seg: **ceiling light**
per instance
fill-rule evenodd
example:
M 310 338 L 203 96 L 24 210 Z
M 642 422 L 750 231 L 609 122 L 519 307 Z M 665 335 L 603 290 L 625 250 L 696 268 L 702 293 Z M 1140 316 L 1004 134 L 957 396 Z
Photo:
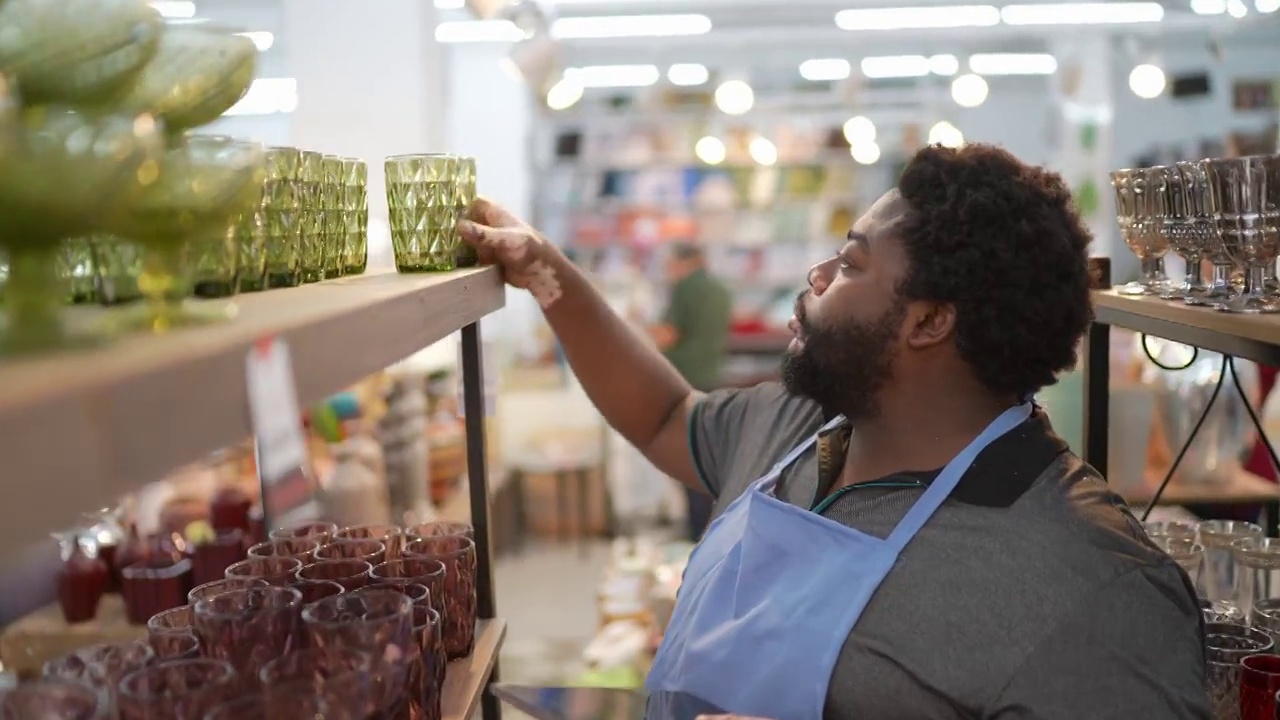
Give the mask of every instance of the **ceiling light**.
M 719 138 L 712 136 L 706 136 L 697 141 L 694 149 L 696 157 L 707 165 L 717 165 L 723 162 L 726 157 L 726 149 L 724 144 Z
M 1280 0 L 1255 0 L 1255 7 L 1258 12 L 1266 14 L 1273 13 L 1280 9 Z
M 909 56 L 894 56 L 866 57 L 861 60 L 860 66 L 863 76 L 874 79 L 920 77 L 930 74 L 930 59 L 921 55 L 911 55 Z
M 1108 3 L 1055 3 L 1005 6 L 1001 11 L 1001 18 L 1007 25 L 1077 25 L 1149 23 L 1162 21 L 1164 11 L 1163 6 L 1155 2 L 1112 2 Z
M 777 148 L 771 141 L 764 137 L 760 136 L 756 136 L 749 144 L 748 150 L 753 160 L 757 163 L 763 166 L 773 166 L 777 161 L 778 157 Z
M 931 73 L 942 76 L 951 76 L 956 74 L 959 69 L 959 62 L 956 56 L 948 54 L 933 55 L 929 59 L 929 68 Z
M 1227 4 L 1226 0 L 1191 0 L 1190 7 L 1195 14 L 1202 15 L 1215 15 L 1224 14 L 1227 9 Z
M 445 10 L 457 10 L 465 8 L 465 0 L 434 0 L 434 4 L 435 8 Z
M 1049 54 L 1021 53 L 988 53 L 969 56 L 968 63 L 971 72 L 981 75 L 1050 75 L 1057 71 L 1056 57 Z
M 836 26 L 845 30 L 889 30 L 976 27 L 994 26 L 1000 22 L 1000 12 L 996 7 L 989 5 L 973 5 L 969 6 L 930 6 L 883 8 L 851 9 L 838 12 L 835 17 Z
M 850 153 L 853 158 L 858 164 L 869 165 L 873 164 L 879 160 L 881 153 L 879 146 L 873 141 L 867 141 L 851 145 Z
M 974 108 L 980 106 L 986 99 L 989 93 L 989 87 L 987 83 L 981 76 L 974 74 L 966 74 L 958 77 L 952 82 L 951 93 L 954 101 L 963 108 Z
M 545 101 L 548 107 L 553 110 L 560 111 L 570 108 L 582 98 L 584 91 L 583 85 L 572 77 L 564 77 L 555 83 L 548 92 Z
M 877 134 L 875 125 L 870 119 L 863 116 L 855 116 L 846 121 L 842 127 L 842 132 L 845 139 L 851 146 L 861 143 L 873 143 Z
M 600 65 L 565 69 L 564 77 L 571 78 L 585 88 L 617 88 L 650 86 L 658 82 L 661 76 L 659 69 L 654 65 Z
M 452 21 L 439 23 L 435 31 L 435 39 L 442 43 L 504 43 L 517 42 L 526 38 L 525 32 L 509 20 L 474 20 L 472 21 Z
M 291 113 L 296 109 L 298 100 L 296 79 L 292 78 L 261 78 L 254 80 L 244 96 L 224 114 L 228 116 L 246 116 Z
M 740 115 L 749 111 L 754 104 L 754 93 L 750 85 L 740 80 L 730 80 L 722 84 L 716 89 L 714 97 L 717 107 L 723 112 L 730 115 Z
M 1166 84 L 1166 78 L 1164 72 L 1157 66 L 1150 64 L 1140 64 L 1133 68 L 1129 76 L 1129 85 L 1133 93 L 1142 99 L 1151 99 L 1157 97 L 1164 91 Z
M 566 17 L 555 20 L 551 27 L 551 35 L 558 39 L 590 39 L 689 36 L 706 34 L 712 30 L 712 23 L 709 17 L 699 14 L 607 16 L 583 17 Z
M 706 83 L 709 79 L 709 69 L 703 64 L 673 64 L 668 68 L 667 78 L 673 85 L 682 86 L 697 86 Z
M 242 32 L 237 34 L 248 38 L 253 42 L 258 51 L 264 52 L 270 49 L 274 43 L 274 36 L 271 32 L 261 31 L 255 31 L 251 32 Z
M 193 18 L 196 13 L 196 7 L 194 2 L 175 0 L 157 0 L 149 4 L 155 9 L 164 17 L 169 18 L 180 19 Z
M 799 68 L 799 72 L 802 78 L 811 81 L 836 81 L 848 78 L 851 73 L 851 66 L 848 60 L 840 58 L 826 58 L 824 59 L 812 59 L 804 61 Z
M 1245 17 L 1247 15 L 1248 11 L 1247 7 L 1242 0 L 1227 0 L 1227 13 L 1232 17 L 1238 19 Z
M 950 123 L 946 121 L 940 121 L 931 128 L 928 135 L 928 144 L 936 144 L 951 148 L 957 148 L 964 144 L 964 139 L 960 130 Z

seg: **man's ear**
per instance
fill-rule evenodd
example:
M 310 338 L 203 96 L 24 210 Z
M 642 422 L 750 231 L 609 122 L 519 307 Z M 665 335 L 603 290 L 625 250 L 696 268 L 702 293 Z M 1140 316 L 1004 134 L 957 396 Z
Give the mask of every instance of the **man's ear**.
M 913 306 L 908 315 L 911 320 L 906 339 L 908 346 L 914 349 L 924 349 L 941 344 L 949 340 L 955 329 L 956 314 L 954 305 L 947 303 L 925 302 L 916 302 Z

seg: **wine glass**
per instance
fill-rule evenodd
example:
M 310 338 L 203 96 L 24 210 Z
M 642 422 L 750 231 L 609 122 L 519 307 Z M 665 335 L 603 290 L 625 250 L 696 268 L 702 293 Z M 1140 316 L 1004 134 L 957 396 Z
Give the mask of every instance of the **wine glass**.
M 194 245 L 215 246 L 221 242 L 228 263 L 234 263 L 234 240 L 227 232 L 232 220 L 251 203 L 262 183 L 264 152 L 261 144 L 227 137 L 193 135 L 172 140 L 160 163 L 157 178 L 138 199 L 123 211 L 114 230 L 144 246 L 144 260 L 138 285 L 146 301 L 143 312 L 123 315 L 118 322 L 125 327 L 143 327 L 159 333 L 175 327 L 231 317 L 235 307 L 227 303 L 210 303 L 197 309 L 181 301 L 191 291 L 185 273 L 189 249 Z
M 1280 251 L 1280 208 L 1276 204 L 1280 199 L 1280 156 L 1251 156 L 1239 158 L 1206 160 L 1214 216 L 1227 256 L 1245 271 L 1244 286 L 1240 294 L 1214 307 L 1225 312 L 1254 314 L 1279 312 L 1280 307 L 1266 291 L 1264 267 L 1274 263 Z
M 1124 242 L 1141 262 L 1141 274 L 1139 279 L 1122 287 L 1119 292 L 1125 295 L 1159 295 L 1167 284 L 1160 261 L 1169 248 L 1168 241 L 1160 233 L 1153 214 L 1152 195 L 1145 169 L 1121 169 L 1110 174 L 1116 197 L 1117 217 Z
M 1197 296 L 1206 289 L 1203 279 L 1201 264 L 1204 254 L 1203 243 L 1197 242 L 1189 226 L 1192 220 L 1187 200 L 1186 180 L 1176 166 L 1154 167 L 1149 170 L 1150 181 L 1154 188 L 1153 197 L 1156 204 L 1160 230 L 1175 253 L 1184 260 L 1186 269 L 1183 281 L 1179 284 L 1172 284 L 1161 298 L 1174 300 Z

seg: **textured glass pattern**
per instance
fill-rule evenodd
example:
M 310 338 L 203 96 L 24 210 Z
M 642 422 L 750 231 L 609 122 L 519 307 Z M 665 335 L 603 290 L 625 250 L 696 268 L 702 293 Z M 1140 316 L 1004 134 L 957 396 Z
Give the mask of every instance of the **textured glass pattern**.
M 349 274 L 359 274 L 364 272 L 367 266 L 367 166 L 363 161 L 355 159 L 344 159 L 343 166 L 342 211 L 344 273 Z
M 325 278 L 339 277 L 345 273 L 345 227 L 343 221 L 345 187 L 343 158 L 327 155 L 322 158 L 322 180 L 320 189 L 321 205 L 321 229 L 323 240 L 323 273 Z
M 138 244 L 120 238 L 107 235 L 97 235 L 92 238 L 92 247 L 95 258 L 95 292 L 98 302 L 108 306 L 132 302 L 141 299 L 141 294 L 138 285 L 138 279 L 141 274 L 144 250 Z
M 300 281 L 301 211 L 300 175 L 302 159 L 301 153 L 298 149 L 277 147 L 267 150 L 267 171 L 262 202 L 265 231 L 265 268 L 267 287 L 295 287 Z
M 1210 701 L 1213 720 L 1240 720 L 1239 679 L 1241 661 L 1249 655 L 1269 652 L 1273 646 L 1270 637 L 1263 632 L 1240 625 L 1225 623 L 1205 623 L 1206 683 Z
M 458 211 L 457 215 L 459 219 L 465 218 L 468 210 L 476 196 L 476 184 L 477 178 L 475 157 L 459 157 L 455 180 L 457 184 L 456 197 Z M 459 239 L 458 246 L 458 265 L 462 267 L 469 267 L 478 264 L 478 257 L 473 247 Z
M 456 158 L 443 155 L 417 155 L 388 158 L 385 166 L 390 225 L 396 265 L 399 272 L 417 272 L 451 270 L 456 266 L 455 254 L 458 240 L 456 229 L 457 201 L 455 195 Z
M 300 247 L 302 282 L 307 283 L 316 282 L 323 279 L 324 265 L 324 222 L 322 190 L 323 178 L 323 155 L 316 152 L 303 150 L 301 168 L 297 189 L 300 197 L 301 236 Z

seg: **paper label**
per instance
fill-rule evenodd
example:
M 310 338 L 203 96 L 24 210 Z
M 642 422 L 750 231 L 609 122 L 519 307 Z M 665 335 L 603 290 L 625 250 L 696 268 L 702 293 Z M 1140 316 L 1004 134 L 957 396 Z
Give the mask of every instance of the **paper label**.
M 289 350 L 282 340 L 273 337 L 260 340 L 246 357 L 247 392 L 255 444 L 258 473 L 263 495 L 263 509 L 269 523 L 277 523 L 286 514 L 313 501 L 318 490 L 309 471 L 310 458 L 302 426 Z

